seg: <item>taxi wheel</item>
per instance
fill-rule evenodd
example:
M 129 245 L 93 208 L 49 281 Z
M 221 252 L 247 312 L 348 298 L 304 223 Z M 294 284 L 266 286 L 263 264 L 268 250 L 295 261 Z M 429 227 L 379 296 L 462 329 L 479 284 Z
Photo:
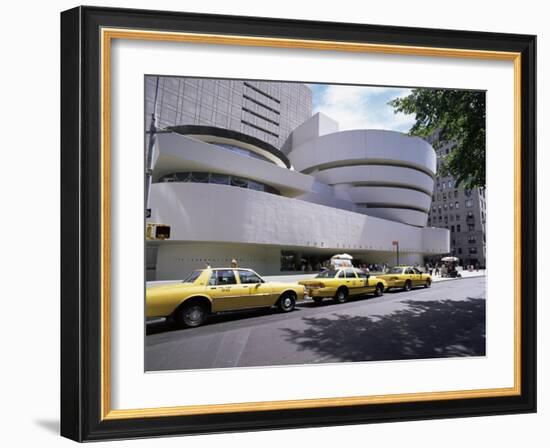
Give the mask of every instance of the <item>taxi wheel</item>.
M 376 297 L 379 297 L 383 295 L 384 291 L 384 286 L 382 284 L 378 284 L 375 289 L 375 291 L 374 293 Z
M 278 308 L 280 312 L 289 312 L 293 310 L 294 310 L 296 301 L 294 294 L 290 293 L 284 293 L 280 298 L 278 302 Z
M 337 303 L 345 303 L 347 300 L 348 296 L 348 292 L 347 288 L 343 287 L 341 287 L 337 290 L 336 295 L 334 298 Z
M 408 279 L 405 283 L 404 288 L 405 291 L 410 291 L 412 287 L 411 281 L 409 280 Z
M 206 320 L 208 313 L 206 307 L 200 303 L 196 302 L 183 306 L 178 312 L 176 319 L 181 326 L 190 328 L 197 327 L 203 324 Z
M 429 279 L 427 279 L 425 284 L 424 287 L 426 288 L 430 288 L 431 286 L 431 280 Z

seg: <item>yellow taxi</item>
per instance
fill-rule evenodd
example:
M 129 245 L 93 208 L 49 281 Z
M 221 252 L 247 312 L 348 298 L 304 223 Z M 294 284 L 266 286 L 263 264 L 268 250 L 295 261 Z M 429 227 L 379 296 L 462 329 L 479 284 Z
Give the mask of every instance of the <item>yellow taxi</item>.
M 196 327 L 204 323 L 210 314 L 227 311 L 276 306 L 280 312 L 291 312 L 295 307 L 296 301 L 303 300 L 304 294 L 304 286 L 291 283 L 266 282 L 254 270 L 238 268 L 209 268 L 195 271 L 182 282 L 149 286 L 146 291 L 146 318 L 173 317 L 176 323 L 183 327 Z
M 418 269 L 412 266 L 394 266 L 386 273 L 378 276 L 386 281 L 388 286 L 386 290 L 390 290 L 392 288 L 400 288 L 406 291 L 410 291 L 413 287 L 422 286 L 427 288 L 431 287 L 432 279 L 430 275 L 422 272 Z
M 324 298 L 333 298 L 338 303 L 344 303 L 351 296 L 370 294 L 377 296 L 382 296 L 387 286 L 386 281 L 378 277 L 371 276 L 362 270 L 351 267 L 343 267 L 341 268 L 331 269 L 321 272 L 314 279 L 301 281 L 298 283 L 305 286 L 306 295 L 312 298 L 316 304 L 320 304 Z

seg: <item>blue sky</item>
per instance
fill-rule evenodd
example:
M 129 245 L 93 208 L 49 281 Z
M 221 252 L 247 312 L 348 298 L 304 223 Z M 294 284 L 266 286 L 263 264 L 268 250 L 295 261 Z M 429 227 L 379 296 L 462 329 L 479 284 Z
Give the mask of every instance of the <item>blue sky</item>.
M 414 122 L 414 115 L 394 114 L 392 107 L 386 104 L 392 99 L 408 95 L 411 90 L 404 88 L 360 86 L 348 86 L 324 84 L 308 84 L 313 93 L 313 113 L 320 112 L 325 114 L 339 122 L 341 130 L 356 129 L 382 129 L 407 132 Z

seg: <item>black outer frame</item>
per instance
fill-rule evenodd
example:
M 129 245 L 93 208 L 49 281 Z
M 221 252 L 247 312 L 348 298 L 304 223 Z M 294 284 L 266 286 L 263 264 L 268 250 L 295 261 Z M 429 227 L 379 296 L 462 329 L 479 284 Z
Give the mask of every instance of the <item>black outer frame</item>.
M 426 419 L 536 412 L 536 125 L 536 36 L 524 35 L 278 19 L 90 7 L 78 7 L 61 13 L 61 435 L 77 441 L 113 439 L 322 426 Z M 100 239 L 101 210 L 100 195 L 100 27 L 118 27 L 136 29 L 243 35 L 265 37 L 343 41 L 416 46 L 518 52 L 522 54 L 521 75 L 521 229 L 521 395 L 516 396 L 320 408 L 211 414 L 206 415 L 114 420 L 101 420 L 100 332 L 101 328 Z

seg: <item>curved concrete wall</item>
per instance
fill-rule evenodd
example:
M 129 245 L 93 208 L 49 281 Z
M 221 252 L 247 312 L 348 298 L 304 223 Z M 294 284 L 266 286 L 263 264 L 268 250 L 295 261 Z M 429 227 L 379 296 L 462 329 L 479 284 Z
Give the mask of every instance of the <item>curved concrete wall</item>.
M 310 171 L 314 169 L 332 165 L 347 166 L 354 164 L 375 164 L 379 162 L 385 165 L 405 166 L 418 169 L 434 176 L 436 169 L 436 154 L 430 144 L 420 138 L 408 136 L 399 132 L 380 130 L 348 130 L 325 135 L 309 140 L 298 146 L 293 148 L 289 154 L 289 158 L 295 168 L 300 171 Z
M 151 195 L 153 206 L 151 221 L 171 225 L 171 241 L 200 242 L 215 242 L 323 249 L 334 252 L 340 250 L 393 251 L 392 241 L 397 240 L 401 242 L 400 249 L 404 252 L 433 253 L 446 253 L 448 249 L 448 231 L 444 229 L 423 229 L 362 214 L 311 203 L 297 199 L 278 196 L 256 191 L 215 184 L 169 183 L 153 184 Z M 445 234 L 444 241 L 440 239 L 439 233 Z M 431 234 L 439 235 L 432 240 Z
M 157 136 L 157 157 L 155 162 L 153 180 L 155 182 L 164 175 L 180 171 L 200 171 L 241 176 L 272 186 L 288 196 L 297 196 L 311 191 L 314 181 L 313 177 L 257 159 L 241 155 L 217 148 L 215 146 L 193 138 L 174 133 L 162 133 Z
M 347 190 L 347 194 L 354 203 L 361 204 L 371 204 L 390 205 L 406 207 L 413 206 L 428 213 L 431 203 L 431 196 L 419 191 L 404 188 L 382 187 L 358 186 L 359 187 L 350 186 Z
M 316 136 L 305 139 L 289 153 L 289 158 L 296 169 L 312 175 L 318 180 L 334 187 L 335 194 L 339 199 L 350 201 L 358 206 L 357 210 L 366 214 L 421 227 L 425 226 L 431 204 L 436 166 L 436 153 L 426 141 L 397 132 L 380 130 L 351 130 Z
M 369 207 L 369 208 L 358 206 L 357 211 L 371 216 L 412 225 L 420 227 L 424 227 L 427 221 L 427 217 L 426 213 L 415 210 L 394 208 L 383 208 Z
M 411 187 L 424 191 L 428 194 L 432 194 L 434 181 L 430 175 L 411 168 L 381 165 L 370 165 L 365 166 L 346 166 L 326 169 L 315 173 L 315 178 L 329 185 L 350 184 L 378 184 L 386 186 L 394 186 Z

